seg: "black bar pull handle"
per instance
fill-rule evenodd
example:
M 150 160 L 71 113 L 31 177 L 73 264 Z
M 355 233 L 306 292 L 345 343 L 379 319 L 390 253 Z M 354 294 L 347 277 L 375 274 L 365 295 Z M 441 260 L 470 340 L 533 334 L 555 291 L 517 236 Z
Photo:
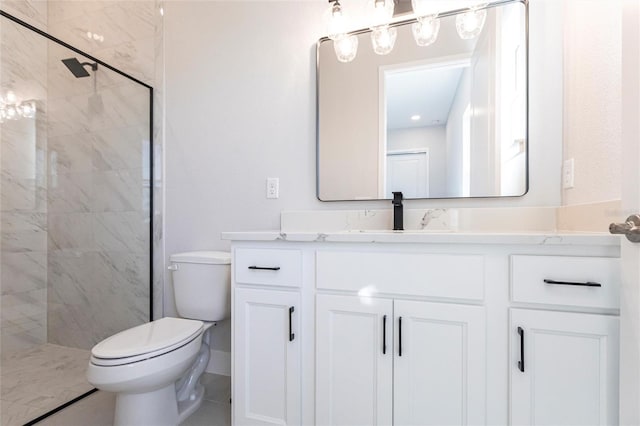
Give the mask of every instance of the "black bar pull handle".
M 264 267 L 258 266 L 252 265 L 254 266 L 249 266 L 248 269 L 253 270 L 264 270 L 277 271 L 281 269 L 279 266 L 273 267 Z
M 402 317 L 399 317 L 399 324 L 398 335 L 399 339 L 398 354 L 400 356 L 402 356 Z
M 563 281 L 559 281 L 548 279 L 543 279 L 544 283 L 548 284 L 559 285 L 582 286 L 591 287 L 601 287 L 603 286 L 599 283 L 595 282 L 575 282 Z
M 382 353 L 385 354 L 386 354 L 386 325 L 387 315 L 384 315 L 383 318 L 383 340 Z
M 292 331 L 292 315 L 295 310 L 295 309 L 292 305 L 289 309 L 289 340 L 290 342 L 294 340 L 295 336 L 295 335 Z
M 524 332 L 523 328 L 519 327 L 518 326 L 517 331 L 520 337 L 520 359 L 518 362 L 518 369 L 522 372 L 526 371 L 525 370 L 524 345 Z

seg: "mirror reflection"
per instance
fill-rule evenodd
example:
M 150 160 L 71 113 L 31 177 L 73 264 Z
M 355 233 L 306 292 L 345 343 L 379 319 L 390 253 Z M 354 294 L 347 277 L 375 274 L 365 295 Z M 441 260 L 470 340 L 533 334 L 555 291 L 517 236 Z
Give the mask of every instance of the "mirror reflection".
M 488 8 L 485 26 L 477 37 L 463 40 L 457 32 L 453 13 L 440 18 L 440 32 L 436 41 L 428 46 L 417 46 L 409 22 L 397 26 L 397 40 L 393 51 L 386 55 L 377 55 L 370 47 L 370 31 L 358 33 L 358 55 L 348 64 L 337 60 L 332 40 L 322 39 L 318 46 L 318 198 L 325 201 L 344 200 L 390 199 L 393 191 L 402 191 L 406 198 L 494 197 L 523 195 L 527 191 L 526 6 L 518 1 Z

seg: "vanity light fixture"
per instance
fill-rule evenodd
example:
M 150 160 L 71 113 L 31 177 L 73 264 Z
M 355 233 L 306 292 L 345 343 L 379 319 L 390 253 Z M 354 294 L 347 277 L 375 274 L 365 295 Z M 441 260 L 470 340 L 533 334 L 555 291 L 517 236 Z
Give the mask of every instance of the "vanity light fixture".
M 358 46 L 358 40 L 357 36 L 353 35 L 342 34 L 337 38 L 334 39 L 334 48 L 336 55 L 337 59 L 341 62 L 350 62 L 356 57 Z
M 370 24 L 372 46 L 375 53 L 379 55 L 389 54 L 394 48 L 397 36 L 397 29 L 390 25 L 393 15 L 395 0 L 367 0 L 365 11 Z M 341 62 L 350 62 L 355 59 L 358 47 L 357 35 L 348 33 L 349 21 L 339 0 L 329 0 L 330 6 L 327 12 L 327 30 L 328 38 L 334 40 L 334 48 L 337 59 Z M 443 0 L 411 0 L 413 12 L 417 21 L 410 26 L 417 46 L 429 46 L 437 40 L 440 28 L 439 9 L 443 7 Z M 464 0 L 466 4 L 473 3 L 466 12 L 456 14 L 456 29 L 461 39 L 471 39 L 479 35 L 484 26 L 487 14 L 486 9 L 489 3 L 470 0 Z
M 485 3 L 471 7 L 467 12 L 456 15 L 456 28 L 459 36 L 463 39 L 472 39 L 479 35 L 483 28 L 487 14 L 485 7 L 489 4 Z
M 372 44 L 374 52 L 379 55 L 387 55 L 393 50 L 397 36 L 397 29 L 393 27 L 385 26 L 379 27 L 372 29 L 371 36 Z
M 358 45 L 358 39 L 356 35 L 351 35 L 347 34 L 347 27 L 348 19 L 343 10 L 339 0 L 330 0 L 330 6 L 327 12 L 327 29 L 328 37 L 334 41 L 334 49 L 337 59 L 341 62 L 350 62 L 356 57 Z
M 437 15 L 432 15 L 430 16 L 418 17 L 416 23 L 412 24 L 412 30 L 414 38 L 418 46 L 428 46 L 434 43 L 437 39 L 440 27 L 440 21 L 437 17 Z
M 371 39 L 374 52 L 379 55 L 387 55 L 393 50 L 397 36 L 397 29 L 389 26 L 394 13 L 394 0 L 367 0 L 367 16 L 371 23 L 370 27 L 371 31 Z
M 10 120 L 17 120 L 23 118 L 34 118 L 36 111 L 36 106 L 34 101 L 26 101 L 18 102 L 15 92 L 9 91 L 5 97 L 0 97 L 0 123 Z
M 412 8 L 417 20 L 412 26 L 412 30 L 414 38 L 418 46 L 428 46 L 434 43 L 437 39 L 440 27 L 440 19 L 438 19 L 439 9 L 439 2 L 432 0 L 411 0 Z

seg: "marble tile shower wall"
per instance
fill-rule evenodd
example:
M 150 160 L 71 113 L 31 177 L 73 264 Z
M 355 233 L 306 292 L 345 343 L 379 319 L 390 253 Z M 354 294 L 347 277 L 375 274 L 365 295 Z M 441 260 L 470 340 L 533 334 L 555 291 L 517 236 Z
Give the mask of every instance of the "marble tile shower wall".
M 48 101 L 49 105 L 48 148 L 48 342 L 87 349 L 111 334 L 147 321 L 149 317 L 149 203 L 150 197 L 149 160 L 149 90 L 101 67 L 89 78 L 76 78 L 59 62 L 70 55 L 66 49 L 51 45 L 48 56 Z M 154 83 L 156 22 L 154 1 L 117 1 L 65 2 L 49 1 L 49 33 L 149 84 Z
M 2 243 L 2 350 L 4 354 L 46 341 L 85 348 L 110 334 L 148 319 L 149 230 L 148 215 L 150 191 L 149 163 L 142 160 L 148 152 L 148 92 L 106 70 L 99 70 L 95 94 L 92 78 L 74 79 L 59 60 L 75 55 L 34 35 L 43 47 L 38 50 L 22 42 L 31 38 L 22 34 L 3 37 L 3 46 L 14 47 L 8 54 L 3 47 L 2 78 L 9 76 L 6 58 L 15 57 L 12 86 L 34 74 L 40 78 L 36 85 L 42 90 L 33 98 L 39 100 L 37 144 L 39 165 L 37 180 L 18 183 L 15 178 L 7 185 L 11 170 L 3 166 L 14 163 L 11 150 L 19 132 L 2 129 Z M 0 0 L 0 8 L 153 86 L 162 86 L 162 18 L 158 12 L 160 2 L 155 0 L 111 1 Z M 162 251 L 161 176 L 157 167 L 154 179 L 154 270 L 162 270 L 164 256 Z M 162 127 L 160 119 L 153 126 L 155 164 L 161 164 Z M 162 274 L 157 272 L 154 281 L 154 311 L 161 314 Z M 154 117 L 162 117 L 162 91 L 155 89 Z M 10 203 L 21 201 L 23 205 L 14 207 Z M 33 207 L 26 208 L 24 200 L 30 201 Z
M 0 31 L 0 95 L 5 96 L 10 89 L 20 100 L 37 100 L 38 111 L 35 118 L 7 121 L 0 126 L 0 232 L 1 236 L 0 255 L 0 344 L 3 356 L 46 343 L 47 297 L 47 219 L 45 154 L 47 141 L 46 132 L 46 94 L 47 44 L 45 40 L 33 33 L 26 32 L 16 25 L 3 21 Z M 22 1 L 1 1 L 0 7 L 23 19 L 28 19 L 42 27 L 46 27 L 46 6 L 40 2 Z

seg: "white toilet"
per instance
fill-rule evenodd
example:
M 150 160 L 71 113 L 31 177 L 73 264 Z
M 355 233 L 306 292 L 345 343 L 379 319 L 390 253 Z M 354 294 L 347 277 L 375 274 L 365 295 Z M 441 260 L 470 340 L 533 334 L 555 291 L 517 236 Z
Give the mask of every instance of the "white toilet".
M 208 329 L 216 322 L 230 317 L 230 252 L 201 251 L 175 254 L 170 257 L 177 311 L 181 318 L 167 317 L 123 331 L 100 342 L 93 349 L 87 372 L 87 381 L 98 389 L 116 393 L 115 426 L 176 426 L 201 406 L 204 390 L 199 380 L 208 363 L 210 354 Z

